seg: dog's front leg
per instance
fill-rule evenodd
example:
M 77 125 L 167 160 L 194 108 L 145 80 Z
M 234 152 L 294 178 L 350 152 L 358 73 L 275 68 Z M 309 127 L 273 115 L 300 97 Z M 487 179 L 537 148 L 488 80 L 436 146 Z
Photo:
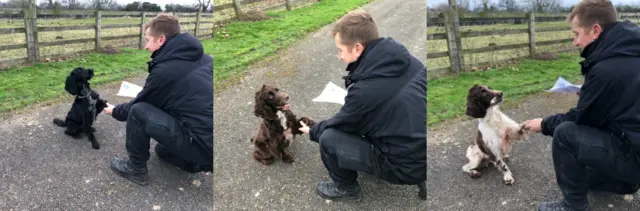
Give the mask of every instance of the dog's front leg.
M 509 168 L 501 157 L 497 157 L 495 161 L 493 162 L 496 167 L 499 170 L 503 173 L 503 181 L 505 185 L 512 185 L 515 181 Z

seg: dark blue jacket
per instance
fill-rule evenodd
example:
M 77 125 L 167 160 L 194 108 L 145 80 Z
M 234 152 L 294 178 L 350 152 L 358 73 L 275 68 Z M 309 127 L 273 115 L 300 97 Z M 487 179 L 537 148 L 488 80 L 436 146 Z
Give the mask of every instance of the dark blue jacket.
M 117 105 L 113 110 L 112 116 L 119 121 L 126 121 L 131 106 L 138 102 L 146 102 L 166 112 L 178 120 L 183 127 L 186 133 L 191 133 L 195 142 L 200 145 L 205 152 L 213 155 L 213 58 L 204 53 L 202 45 L 199 40 L 188 34 L 184 33 L 168 39 L 165 44 L 151 55 L 152 60 L 148 62 L 148 75 L 142 91 L 128 103 Z
M 552 136 L 556 127 L 564 121 L 571 121 L 577 124 L 591 126 L 614 134 L 630 145 L 636 152 L 640 152 L 640 27 L 628 21 L 624 21 L 605 26 L 602 34 L 584 49 L 581 55 L 584 59 L 581 63 L 581 71 L 584 76 L 584 83 L 581 88 L 578 104 L 566 113 L 549 116 L 543 119 L 541 127 L 543 135 Z
M 368 44 L 358 60 L 348 65 L 347 70 L 349 74 L 344 78 L 348 93 L 345 99 L 345 103 L 336 115 L 331 118 L 315 124 L 310 131 L 310 138 L 316 142 L 324 130 L 328 128 L 333 128 L 344 132 L 365 136 L 381 151 L 384 161 L 382 165 L 401 179 L 400 183 L 413 184 L 426 180 L 426 69 L 423 63 L 411 55 L 409 51 L 401 44 L 391 38 L 380 38 Z

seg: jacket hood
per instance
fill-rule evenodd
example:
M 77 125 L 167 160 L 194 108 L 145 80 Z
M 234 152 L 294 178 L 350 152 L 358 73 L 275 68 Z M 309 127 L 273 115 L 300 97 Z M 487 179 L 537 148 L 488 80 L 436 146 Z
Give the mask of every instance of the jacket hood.
M 162 47 L 154 52 L 151 56 L 152 60 L 150 65 L 154 63 L 155 64 L 171 60 L 178 60 L 195 61 L 201 58 L 204 54 L 203 46 L 196 38 L 186 33 L 182 33 L 168 39 Z
M 640 27 L 627 20 L 626 21 L 618 22 L 609 25 L 605 25 L 602 35 L 595 40 L 590 44 L 586 46 L 581 55 L 585 60 L 581 63 L 583 76 L 587 73 L 591 66 L 600 61 L 613 57 L 627 56 L 630 57 L 640 57 L 640 42 L 636 41 L 640 39 Z
M 381 77 L 396 77 L 405 73 L 410 64 L 410 60 L 411 56 L 409 52 L 402 44 L 391 38 L 387 37 L 388 38 L 379 38 L 369 43 L 358 60 L 349 64 L 346 70 L 350 72 L 347 80 L 357 81 L 370 78 Z

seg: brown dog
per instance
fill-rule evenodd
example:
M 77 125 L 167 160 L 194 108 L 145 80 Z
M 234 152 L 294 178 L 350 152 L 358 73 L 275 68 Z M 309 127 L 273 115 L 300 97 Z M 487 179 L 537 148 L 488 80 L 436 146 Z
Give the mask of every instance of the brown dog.
M 292 156 L 285 152 L 285 148 L 287 148 L 297 135 L 303 134 L 297 129 L 301 127 L 300 121 L 302 121 L 310 127 L 316 123 L 312 120 L 305 117 L 297 119 L 295 114 L 289 108 L 289 95 L 281 91 L 276 87 L 263 84 L 262 88 L 255 93 L 254 115 L 263 119 L 256 134 L 251 140 L 255 147 L 253 154 L 253 158 L 265 165 L 269 165 L 273 162 L 275 158 L 281 159 L 286 163 L 291 163 L 295 161 Z

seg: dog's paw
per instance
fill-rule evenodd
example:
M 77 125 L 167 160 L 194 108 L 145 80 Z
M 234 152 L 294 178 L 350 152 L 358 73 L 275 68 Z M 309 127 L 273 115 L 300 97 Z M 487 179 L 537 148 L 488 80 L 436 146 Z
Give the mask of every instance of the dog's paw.
M 309 127 L 313 126 L 315 123 L 315 121 L 307 117 L 303 117 L 298 121 L 301 121 Z
M 469 171 L 469 176 L 472 178 L 478 178 L 482 175 L 481 174 L 478 170 L 474 169 L 473 169 Z
M 259 161 L 261 162 L 261 163 L 266 166 L 271 165 L 273 163 L 273 159 L 263 159 Z
M 283 162 L 289 164 L 290 164 L 294 162 L 294 158 L 292 156 L 288 155 L 283 155 L 282 158 Z
M 509 175 L 505 175 L 503 178 L 503 181 L 505 185 L 512 185 L 516 182 L 515 181 L 513 177 Z

